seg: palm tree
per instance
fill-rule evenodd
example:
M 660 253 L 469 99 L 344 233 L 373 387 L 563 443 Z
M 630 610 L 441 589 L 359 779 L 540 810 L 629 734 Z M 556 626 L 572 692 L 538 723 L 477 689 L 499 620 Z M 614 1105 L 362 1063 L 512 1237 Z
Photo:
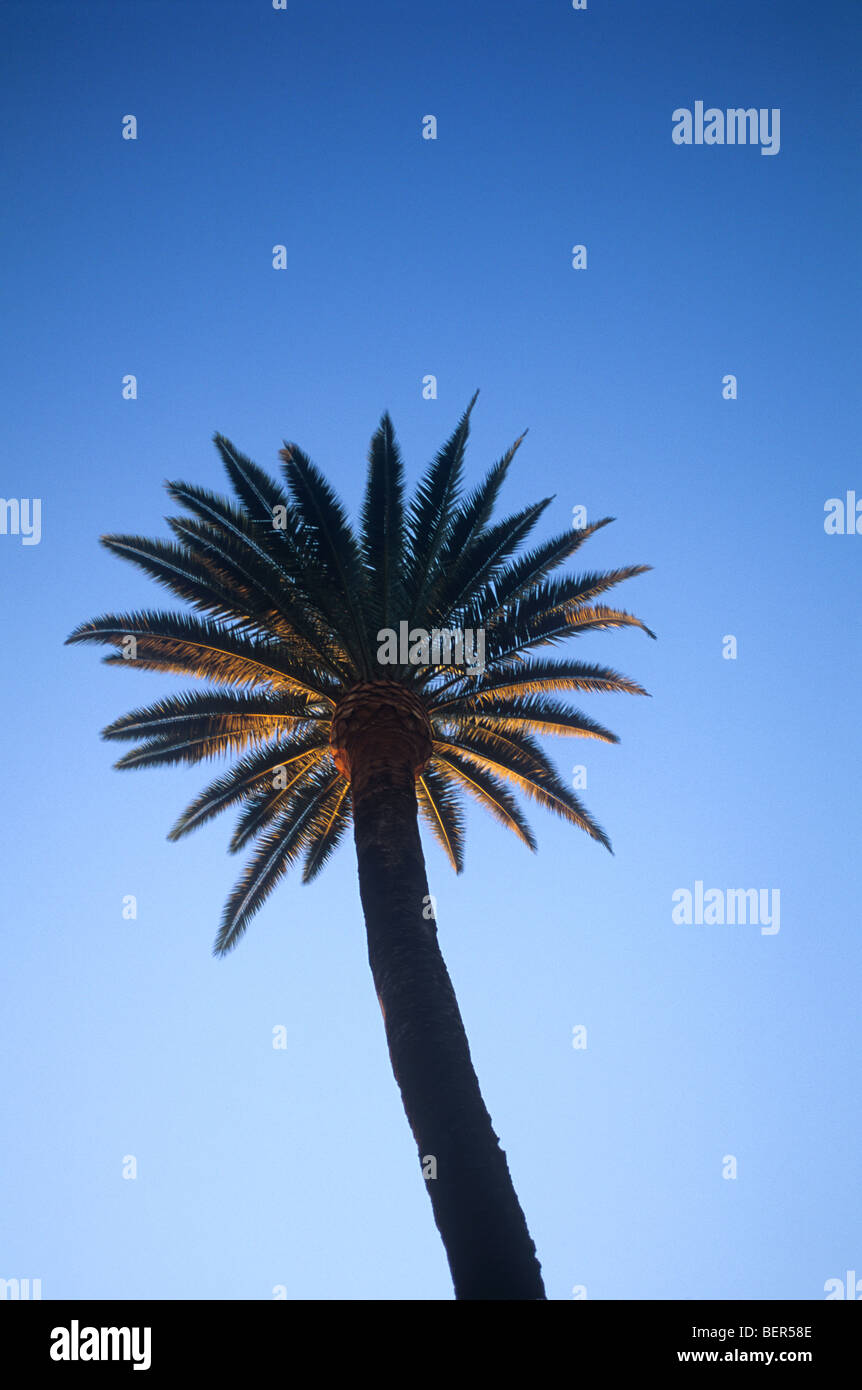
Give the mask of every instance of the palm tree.
M 635 626 L 654 636 L 634 615 L 593 602 L 606 591 L 649 565 L 551 579 L 549 575 L 612 517 L 556 536 L 515 557 L 552 498 L 491 524 L 492 510 L 522 434 L 471 494 L 462 491 L 463 459 L 475 395 L 452 435 L 431 463 L 409 506 L 404 497 L 403 467 L 391 420 L 385 413 L 370 445 L 367 484 L 357 531 L 322 473 L 295 444 L 280 450 L 286 490 L 216 433 L 215 441 L 237 501 L 182 482 L 166 484 L 170 495 L 189 514 L 168 518 L 175 542 L 116 535 L 101 537 L 106 548 L 131 561 L 198 611 L 199 616 L 151 611 L 102 616 L 75 629 L 67 642 L 101 642 L 116 649 L 105 662 L 202 678 L 211 688 L 173 695 L 119 718 L 103 731 L 104 738 L 138 741 L 116 767 L 156 766 L 243 754 L 187 807 L 169 833 L 175 841 L 231 806 L 241 811 L 229 848 L 256 846 L 225 907 L 213 952 L 229 953 L 287 868 L 302 857 L 304 883 L 316 877 L 353 820 L 369 959 L 392 1061 L 459 1299 L 542 1299 L 545 1294 L 536 1253 L 472 1065 L 466 1033 L 440 948 L 418 828 L 418 813 L 427 821 L 457 873 L 463 862 L 465 792 L 533 850 L 536 844 L 511 786 L 610 848 L 608 837 L 557 773 L 534 735 L 546 733 L 618 741 L 610 731 L 553 696 L 568 690 L 647 692 L 612 669 L 531 654 L 568 637 L 600 629 Z M 377 637 L 405 621 L 413 629 L 484 632 L 484 670 L 446 664 L 444 650 L 431 649 L 424 664 L 378 662 Z

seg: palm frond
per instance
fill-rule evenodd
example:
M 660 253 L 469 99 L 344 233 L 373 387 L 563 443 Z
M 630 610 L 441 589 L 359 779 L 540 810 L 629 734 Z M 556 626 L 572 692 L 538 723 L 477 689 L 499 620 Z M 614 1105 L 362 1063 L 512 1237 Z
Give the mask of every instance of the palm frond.
M 656 634 L 634 615 L 624 610 L 590 605 L 568 611 L 545 613 L 525 618 L 516 617 L 491 629 L 486 629 L 486 665 L 496 667 L 498 662 L 510 660 L 513 655 L 525 652 L 532 646 L 554 644 L 565 638 L 594 631 L 623 627 L 638 627 L 653 639 Z
M 181 546 L 130 535 L 103 535 L 100 539 L 102 545 L 113 553 L 132 562 L 177 596 L 189 602 L 197 609 L 212 615 L 241 620 L 247 612 L 246 594 L 224 583 L 198 559 Z
M 594 599 L 625 580 L 646 572 L 652 567 L 644 565 L 635 565 L 612 571 L 566 576 L 556 579 L 544 579 L 535 584 L 529 593 L 505 606 L 497 621 L 498 626 L 519 626 L 528 621 L 573 613 L 589 605 Z M 494 627 L 496 623 L 492 622 L 488 625 Z
M 449 740 L 435 739 L 434 748 L 446 755 L 456 751 L 469 761 L 513 783 L 530 798 L 582 829 L 611 850 L 610 839 L 570 789 L 563 783 L 542 750 L 526 733 L 510 731 L 504 734 L 474 727 L 469 730 L 462 727 Z
M 230 853 L 236 853 L 259 835 L 263 829 L 289 810 L 302 788 L 327 761 L 324 757 L 300 756 L 271 770 L 276 775 L 252 784 L 252 788 L 242 797 L 243 807 L 228 846 Z
M 434 755 L 430 765 L 443 779 L 456 784 L 466 791 L 501 824 L 512 831 L 534 852 L 537 848 L 534 836 L 515 799 L 509 792 L 501 780 L 490 771 L 486 765 L 462 755 L 458 747 L 450 744 L 443 746 L 435 743 Z
M 317 730 L 312 730 L 254 751 L 238 762 L 228 772 L 205 787 L 181 814 L 168 834 L 168 839 L 175 841 L 201 825 L 226 808 L 246 799 L 253 793 L 262 789 L 262 785 L 267 779 L 272 787 L 273 775 L 283 767 L 287 775 L 314 766 L 329 757 L 328 740 Z
M 302 876 L 303 884 L 311 882 L 325 866 L 349 826 L 352 812 L 349 784 L 345 778 L 339 777 L 319 801 L 315 814 L 315 826 L 307 849 Z
M 486 530 L 478 538 L 451 575 L 449 583 L 440 586 L 438 606 L 433 615 L 436 625 L 463 611 L 473 597 L 500 572 L 533 529 L 541 515 L 553 499 L 549 497 L 523 509 L 520 513 L 502 520 L 493 527 Z
M 290 505 L 287 495 L 275 480 L 243 454 L 224 436 L 217 432 L 213 435 L 213 440 L 223 461 L 228 477 L 239 500 L 254 523 L 275 535 L 286 539 L 284 530 L 277 528 L 274 523 L 276 508 L 284 508 L 285 512 L 289 511 Z
M 404 469 L 390 417 L 385 412 L 370 444 L 366 488 L 361 517 L 361 543 L 363 559 L 368 575 L 370 629 L 375 632 L 392 625 L 405 614 L 403 591 L 404 503 Z
M 408 590 L 412 605 L 411 621 L 420 621 L 432 583 L 433 567 L 453 521 L 453 509 L 460 492 L 465 447 L 469 434 L 470 416 L 478 395 L 477 390 L 450 438 L 438 453 L 421 480 L 408 513 Z
M 225 732 L 247 732 L 249 737 L 262 740 L 275 736 L 310 720 L 331 718 L 328 706 L 311 704 L 304 697 L 295 695 L 212 691 L 191 691 L 164 698 L 149 706 L 135 709 L 117 719 L 103 729 L 102 737 L 106 739 L 132 739 L 178 733 L 216 732 L 221 725 Z
M 547 693 L 566 690 L 578 690 L 590 692 L 623 692 L 647 696 L 648 692 L 636 682 L 607 667 L 573 661 L 558 661 L 535 658 L 520 659 L 496 663 L 492 672 L 487 672 L 477 681 L 460 673 L 429 694 L 429 706 L 436 713 L 459 710 L 465 702 L 472 707 L 473 702 L 486 703 L 509 696 Z
M 559 702 L 540 695 L 520 695 L 509 697 L 498 697 L 492 705 L 468 704 L 459 708 L 453 727 L 486 728 L 491 732 L 504 733 L 523 731 L 530 733 L 593 738 L 608 743 L 619 743 L 617 736 L 582 712 L 568 707 Z M 439 715 L 432 717 L 433 726 L 438 727 Z
M 453 518 L 446 542 L 441 551 L 440 558 L 440 573 L 449 573 L 451 566 L 460 561 L 462 557 L 469 554 L 471 548 L 485 529 L 490 519 L 493 508 L 514 456 L 527 434 L 526 429 L 496 464 L 491 468 L 483 481 L 461 505 Z
M 302 520 L 311 571 L 318 565 L 337 588 L 340 608 L 349 620 L 345 629 L 346 645 L 365 674 L 370 676 L 374 669 L 361 607 L 366 595 L 365 575 L 360 549 L 343 507 L 334 490 L 319 470 L 297 445 L 286 443 L 280 452 L 285 475 L 298 514 Z
M 265 574 L 274 594 L 280 594 L 289 587 L 291 576 L 288 568 L 276 558 L 277 533 L 273 527 L 261 527 L 253 522 L 244 507 L 236 507 L 227 500 L 209 490 L 180 481 L 170 481 L 165 484 L 169 495 L 207 524 L 239 545 L 257 561 L 261 574 Z
M 311 780 L 291 807 L 262 838 L 227 901 L 214 948 L 214 955 L 224 955 L 233 948 L 274 887 L 290 866 L 314 840 L 319 828 L 318 816 L 321 803 L 340 775 L 334 771 L 321 771 L 319 776 Z
M 571 557 L 592 535 L 613 521 L 613 517 L 604 517 L 584 528 L 576 529 L 572 528 L 552 538 L 515 560 L 471 601 L 464 625 L 475 627 L 480 621 L 489 627 L 514 602 L 531 591 L 555 568 Z
M 446 854 L 456 873 L 461 873 L 463 866 L 464 832 L 464 819 L 459 800 L 453 789 L 451 777 L 447 777 L 432 761 L 417 779 L 416 787 L 419 810 Z
M 358 672 L 346 648 L 338 621 L 330 621 L 322 616 L 321 603 L 328 604 L 327 611 L 337 609 L 337 592 L 315 579 L 300 584 L 293 581 L 285 569 L 282 584 L 278 590 L 273 586 L 271 572 L 257 561 L 256 556 L 228 533 L 207 522 L 185 518 L 167 517 L 168 524 L 193 556 L 219 575 L 224 575 L 241 597 L 236 604 L 238 613 L 249 612 L 259 630 L 282 639 L 298 659 L 317 663 L 338 681 L 357 679 Z M 311 597 L 308 591 L 313 586 L 317 597 Z
M 102 616 L 80 626 L 66 640 L 67 644 L 90 641 L 122 648 L 127 639 L 135 638 L 135 656 L 110 655 L 104 659 L 107 663 L 152 670 L 171 671 L 209 680 L 216 684 L 243 686 L 267 686 L 272 689 L 299 692 L 334 706 L 338 685 L 307 663 L 289 660 L 281 643 L 239 635 L 232 629 L 211 620 L 201 620 L 174 613 L 151 612 Z

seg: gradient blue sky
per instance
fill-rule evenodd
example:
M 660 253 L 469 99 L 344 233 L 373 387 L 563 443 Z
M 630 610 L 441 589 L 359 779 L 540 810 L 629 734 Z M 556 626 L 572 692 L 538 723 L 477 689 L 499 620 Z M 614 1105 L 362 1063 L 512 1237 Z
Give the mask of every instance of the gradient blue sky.
M 119 714 L 190 682 L 104 667 L 95 648 L 62 646 L 71 628 L 100 612 L 181 605 L 97 544 L 105 531 L 167 536 L 165 477 L 223 489 L 214 430 L 273 471 L 283 438 L 297 440 L 357 507 L 369 437 L 390 409 L 413 482 L 479 386 L 467 459 L 470 485 L 529 426 L 504 501 L 507 511 L 554 493 L 541 534 L 564 529 L 576 504 L 618 518 L 579 553 L 585 569 L 652 563 L 617 594 L 659 633 L 598 633 L 567 650 L 637 677 L 654 697 L 584 696 L 583 707 L 621 735 L 620 746 L 550 741 L 559 769 L 587 765 L 586 803 L 612 836 L 616 856 L 536 808 L 537 856 L 471 809 L 466 873 L 456 879 L 429 842 L 429 877 L 480 1080 L 555 1300 L 585 1284 L 589 1298 L 824 1298 L 824 1281 L 862 1267 L 858 1162 L 860 536 L 824 534 L 824 501 L 858 490 L 860 12 L 856 4 L 691 0 L 491 3 L 218 3 L 6 4 L 3 17 L 3 496 L 43 499 L 42 542 L 0 535 L 3 642 L 2 1027 L 4 1057 L 0 1277 L 41 1278 L 44 1297 L 269 1299 L 277 1284 L 292 1298 L 449 1299 L 452 1287 L 390 1064 L 367 961 L 351 840 L 312 887 L 287 878 L 229 959 L 210 957 L 222 903 L 242 864 L 225 853 L 232 821 L 216 822 L 177 846 L 164 838 L 177 813 L 216 768 L 118 773 L 98 730 Z M 781 109 L 781 152 L 672 144 L 672 111 L 695 103 Z M 671 894 L 693 884 L 781 890 L 781 929 L 673 924 Z M 588 270 L 571 269 L 573 244 L 588 245 Z M 121 399 L 123 374 L 138 376 L 138 400 Z M 738 400 L 721 399 L 724 374 L 737 374 Z M 421 399 L 424 374 L 438 376 L 438 400 Z M 125 114 L 138 117 L 138 141 L 120 138 Z M 123 895 L 137 895 L 137 921 L 122 919 Z M 419 136 L 427 113 L 438 117 L 437 141 Z M 287 270 L 272 270 L 274 244 L 287 246 Z M 722 659 L 724 635 L 738 637 L 738 659 Z M 122 1180 L 125 1154 L 137 1156 L 138 1179 Z M 585 1052 L 570 1045 L 577 1024 L 589 1029 Z

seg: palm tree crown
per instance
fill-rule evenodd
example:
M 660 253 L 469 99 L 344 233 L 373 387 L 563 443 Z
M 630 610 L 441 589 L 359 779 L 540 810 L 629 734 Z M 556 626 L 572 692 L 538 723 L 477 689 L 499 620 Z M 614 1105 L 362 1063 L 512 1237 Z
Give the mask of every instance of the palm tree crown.
M 646 693 L 639 684 L 608 668 L 535 653 L 568 637 L 600 629 L 635 626 L 654 636 L 635 615 L 595 602 L 602 594 L 649 565 L 550 578 L 610 516 L 521 550 L 551 498 L 492 523 L 494 504 L 523 434 L 469 494 L 463 491 L 463 459 L 475 395 L 449 440 L 430 464 L 410 503 L 405 498 L 403 467 L 391 420 L 385 413 L 370 445 L 366 489 L 357 530 L 322 473 L 295 444 L 282 449 L 283 487 L 218 434 L 214 438 L 236 497 L 235 502 L 180 481 L 166 486 L 187 514 L 168 518 L 174 542 L 119 535 L 102 537 L 104 546 L 134 563 L 194 608 L 198 616 L 166 612 L 111 614 L 83 624 L 67 640 L 103 642 L 117 649 L 105 661 L 202 678 L 211 688 L 174 695 L 120 717 L 103 731 L 103 737 L 138 741 L 117 767 L 191 763 L 226 754 L 243 755 L 189 804 L 169 833 L 176 840 L 230 806 L 240 810 L 230 849 L 255 846 L 225 908 L 214 951 L 230 951 L 284 872 L 301 857 L 304 883 L 318 874 L 351 822 L 351 782 L 339 723 L 363 708 L 372 724 L 379 699 L 393 699 L 413 719 L 420 737 L 416 784 L 417 804 L 457 872 L 463 867 L 465 792 L 534 850 L 534 837 L 511 789 L 519 790 L 611 848 L 606 834 L 559 776 L 535 736 L 550 733 L 618 742 L 614 734 L 555 695 L 569 691 Z M 412 629 L 483 632 L 485 657 L 481 673 L 448 664 L 379 664 L 379 633 L 405 623 Z

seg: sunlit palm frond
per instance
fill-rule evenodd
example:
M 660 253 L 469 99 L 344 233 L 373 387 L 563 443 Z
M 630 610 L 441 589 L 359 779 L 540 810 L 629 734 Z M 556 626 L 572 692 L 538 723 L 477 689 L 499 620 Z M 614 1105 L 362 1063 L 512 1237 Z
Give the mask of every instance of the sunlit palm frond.
M 590 632 L 622 627 L 638 627 L 653 639 L 656 635 L 639 619 L 629 612 L 602 606 L 587 606 L 571 610 L 522 618 L 516 615 L 491 629 L 486 629 L 486 664 L 490 666 L 505 661 L 536 646 L 553 645 L 566 638 Z
M 261 839 L 227 901 L 214 948 L 214 954 L 224 954 L 232 949 L 279 880 L 291 865 L 315 839 L 320 829 L 318 818 L 321 804 L 340 775 L 333 770 L 321 770 L 318 776 L 310 780 L 292 806 Z
M 435 743 L 434 754 L 431 765 L 443 779 L 467 792 L 500 823 L 510 830 L 534 851 L 537 846 L 531 830 L 515 798 L 484 761 L 464 755 L 456 745 Z
M 577 826 L 611 850 L 611 843 L 606 833 L 590 815 L 577 797 L 561 780 L 539 745 L 527 733 L 510 731 L 504 734 L 489 729 L 472 727 L 468 730 L 462 726 L 449 740 L 435 739 L 434 748 L 444 754 L 456 751 L 473 764 L 484 768 L 515 785 L 530 798 Z
M 191 691 L 164 698 L 149 706 L 135 709 L 115 720 L 101 732 L 105 739 L 133 739 L 179 733 L 246 733 L 251 740 L 263 740 L 277 736 L 307 721 L 330 718 L 326 707 L 296 695 L 213 691 Z
M 82 625 L 67 638 L 67 643 L 90 641 L 118 647 L 118 654 L 104 658 L 107 663 L 142 669 L 169 671 L 209 680 L 216 684 L 240 686 L 266 686 L 272 689 L 299 692 L 333 705 L 339 688 L 333 680 L 306 662 L 290 660 L 283 643 L 242 635 L 226 625 L 172 613 L 147 612 L 103 616 Z
M 459 799 L 452 785 L 452 777 L 447 777 L 433 760 L 417 779 L 417 796 L 420 812 L 457 873 L 461 873 L 463 866 L 464 834 L 464 818 Z
M 612 522 L 614 518 L 604 517 L 580 529 L 571 528 L 551 538 L 513 561 L 502 574 L 498 575 L 472 599 L 464 618 L 465 626 L 492 626 L 508 607 L 540 585 L 550 572 L 572 557 L 591 536 Z
M 168 836 L 172 840 L 177 840 L 225 809 L 264 789 L 264 783 L 276 790 L 280 789 L 281 779 L 278 775 L 283 768 L 285 782 L 291 774 L 316 765 L 329 757 L 328 742 L 325 735 L 318 730 L 312 730 L 254 751 L 232 766 L 229 772 L 215 780 L 202 790 L 177 819 Z
M 492 672 L 487 672 L 478 680 L 459 675 L 446 681 L 429 694 L 429 706 L 437 713 L 459 709 L 463 702 L 486 704 L 503 697 L 575 690 L 590 692 L 622 692 L 641 695 L 648 694 L 637 682 L 609 668 L 575 661 L 559 661 L 535 658 L 519 659 L 496 663 Z
M 524 731 L 528 733 L 592 738 L 609 743 L 619 743 L 617 736 L 582 712 L 542 695 L 497 697 L 493 703 L 475 704 L 465 701 L 449 717 L 455 727 L 486 728 L 491 732 L 502 733 Z M 441 713 L 431 717 L 435 728 L 445 718 Z
M 325 753 L 319 755 L 301 754 L 271 769 L 271 776 L 252 782 L 242 798 L 243 807 L 229 844 L 230 853 L 236 853 L 259 835 L 264 828 L 289 811 L 303 786 L 324 766 L 329 766 L 330 760 Z
M 314 813 L 314 826 L 305 855 L 302 882 L 309 883 L 321 872 L 349 827 L 351 818 L 351 801 L 349 783 L 344 777 L 339 776 L 319 800 Z

